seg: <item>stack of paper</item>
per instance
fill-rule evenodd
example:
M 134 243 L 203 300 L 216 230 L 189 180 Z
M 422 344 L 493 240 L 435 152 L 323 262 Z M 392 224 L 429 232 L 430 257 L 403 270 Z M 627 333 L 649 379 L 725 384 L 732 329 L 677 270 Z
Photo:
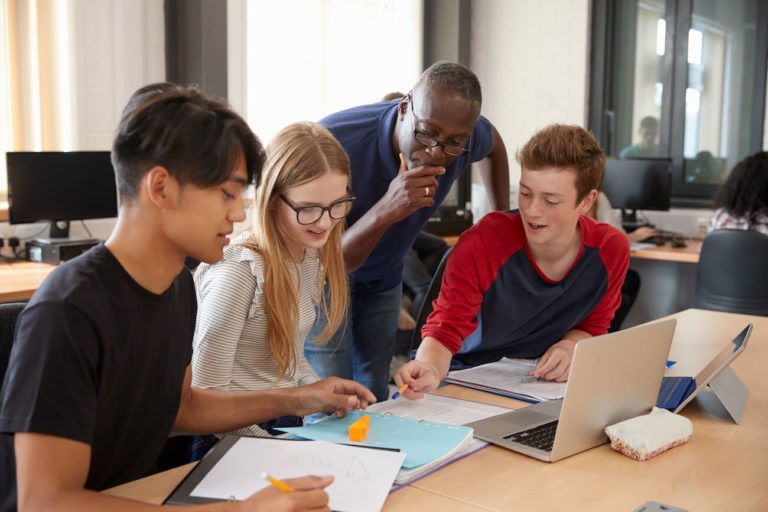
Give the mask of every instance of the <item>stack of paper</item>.
M 375 412 L 424 421 L 428 420 L 455 425 L 461 425 L 489 417 L 509 412 L 511 409 L 470 401 L 428 394 L 421 399 L 415 400 L 401 399 L 385 401 L 371 405 L 368 410 Z M 396 485 L 409 483 L 430 473 L 454 461 L 473 453 L 487 446 L 487 442 L 473 437 L 470 442 L 462 445 L 445 457 L 412 469 L 401 468 L 395 479 Z
M 467 369 L 450 371 L 444 382 L 482 390 L 530 402 L 540 402 L 546 400 L 564 398 L 567 384 L 541 380 L 528 376 L 536 364 L 535 360 L 504 358 L 499 361 Z

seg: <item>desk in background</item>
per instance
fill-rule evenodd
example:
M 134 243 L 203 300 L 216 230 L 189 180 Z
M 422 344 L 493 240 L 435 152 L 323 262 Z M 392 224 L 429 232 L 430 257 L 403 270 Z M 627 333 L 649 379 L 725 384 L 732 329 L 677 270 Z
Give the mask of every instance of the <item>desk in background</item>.
M 636 259 L 645 259 L 658 261 L 662 261 L 686 263 L 698 263 L 702 242 L 701 240 L 685 239 L 686 247 L 682 248 L 673 248 L 668 242 L 663 245 L 650 248 L 633 251 L 630 254 L 631 258 Z
M 621 327 L 626 328 L 636 325 L 695 306 L 696 266 L 698 262 L 702 241 L 687 239 L 685 248 L 672 248 L 669 243 L 656 247 L 630 252 L 630 268 L 638 272 L 641 282 L 639 294 Z
M 24 300 L 28 300 L 41 284 L 46 277 L 57 267 L 43 263 L 37 263 L 25 261 L 11 263 L 0 263 L 0 302 L 11 302 Z
M 692 511 L 768 511 L 768 473 L 764 470 L 768 456 L 768 380 L 762 376 L 768 361 L 768 318 L 698 310 L 689 310 L 673 315 L 678 321 L 670 357 L 678 361 L 673 372 L 694 374 L 751 321 L 755 328 L 745 353 L 732 365 L 751 393 L 740 425 L 730 422 L 720 404 L 708 399 L 708 392 L 693 402 L 681 413 L 693 421 L 693 437 L 688 443 L 644 462 L 634 461 L 612 450 L 607 444 L 554 463 L 545 463 L 499 447 L 491 446 L 452 464 L 389 495 L 383 510 L 498 511 L 525 510 L 578 512 L 600 510 L 629 511 L 650 499 Z M 111 494 L 160 504 L 195 464 L 191 464 L 105 491 Z M 475 390 L 451 385 L 439 389 L 439 394 L 511 407 L 523 407 L 525 403 Z

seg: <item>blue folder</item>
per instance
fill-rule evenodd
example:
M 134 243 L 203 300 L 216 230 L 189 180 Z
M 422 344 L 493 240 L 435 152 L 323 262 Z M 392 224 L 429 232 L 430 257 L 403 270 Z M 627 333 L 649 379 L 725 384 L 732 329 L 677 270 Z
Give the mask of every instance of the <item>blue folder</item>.
M 381 448 L 398 449 L 406 454 L 402 468 L 409 469 L 431 462 L 444 456 L 471 437 L 472 431 L 469 427 L 422 421 L 395 416 L 359 411 L 353 411 L 344 418 L 337 418 L 333 416 L 307 426 L 282 428 L 277 429 L 306 439 L 330 441 L 331 442 Z M 348 435 L 349 426 L 364 414 L 370 416 L 370 427 L 365 440 L 359 443 L 351 442 Z

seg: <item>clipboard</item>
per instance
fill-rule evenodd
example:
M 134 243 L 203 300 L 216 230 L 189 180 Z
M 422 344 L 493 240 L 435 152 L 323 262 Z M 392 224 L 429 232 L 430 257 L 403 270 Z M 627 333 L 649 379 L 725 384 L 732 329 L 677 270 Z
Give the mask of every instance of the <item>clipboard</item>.
M 199 497 L 191 495 L 193 491 L 200 482 L 236 442 L 239 436 L 226 436 L 220 439 L 176 487 L 163 503 L 165 505 L 179 505 L 202 504 L 220 502 L 221 500 L 211 498 Z M 275 439 L 279 441 L 291 441 L 286 439 Z
M 319 457 L 332 464 L 325 468 L 329 474 L 335 474 L 337 479 L 331 487 L 338 486 L 331 496 L 331 501 L 343 506 L 333 508 L 341 510 L 359 510 L 358 503 L 379 502 L 381 507 L 405 456 L 396 450 L 379 450 L 355 446 L 336 447 L 333 443 L 280 438 L 250 438 L 231 435 L 221 438 L 164 501 L 166 505 L 204 504 L 232 500 L 241 500 L 271 484 L 258 478 L 260 472 L 249 466 L 256 460 L 255 453 L 264 453 L 263 463 L 269 472 L 286 471 L 289 477 L 321 472 L 323 470 L 307 471 L 298 464 L 297 459 L 315 460 Z M 367 481 L 364 491 L 359 490 L 360 496 L 350 496 L 350 484 L 343 481 L 348 478 L 354 485 L 360 477 Z M 288 465 L 269 470 L 269 465 L 282 458 L 289 461 Z M 229 451 L 240 441 L 246 443 L 234 451 Z M 286 448 L 275 447 L 274 443 L 282 443 Z M 345 476 L 340 476 L 339 469 L 343 469 Z M 252 473 L 252 478 L 241 478 Z M 336 465 L 335 471 L 329 466 Z M 354 501 L 350 509 L 350 500 Z

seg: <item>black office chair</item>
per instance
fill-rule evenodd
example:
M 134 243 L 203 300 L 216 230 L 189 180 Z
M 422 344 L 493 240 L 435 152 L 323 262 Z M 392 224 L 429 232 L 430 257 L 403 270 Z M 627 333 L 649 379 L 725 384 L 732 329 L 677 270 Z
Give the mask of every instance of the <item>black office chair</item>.
M 416 325 L 413 331 L 411 341 L 411 347 L 408 355 L 412 358 L 421 341 L 421 330 L 427 318 L 433 310 L 433 302 L 439 294 L 443 275 L 447 260 L 451 251 L 452 247 L 449 247 L 443 255 L 431 281 L 430 285 L 416 319 Z
M 768 316 L 768 236 L 754 231 L 730 229 L 723 229 L 710 232 L 703 241 L 697 268 L 696 308 L 756 315 Z
M 621 300 L 619 308 L 616 311 L 609 327 L 608 332 L 615 332 L 620 330 L 623 322 L 627 316 L 638 295 L 641 283 L 640 275 L 636 270 L 628 269 L 623 283 L 621 289 Z
M 20 313 L 26 305 L 26 303 L 0 303 L 0 390 L 2 387 L 2 383 L 9 364 L 10 355 L 13 344 L 16 321 Z

